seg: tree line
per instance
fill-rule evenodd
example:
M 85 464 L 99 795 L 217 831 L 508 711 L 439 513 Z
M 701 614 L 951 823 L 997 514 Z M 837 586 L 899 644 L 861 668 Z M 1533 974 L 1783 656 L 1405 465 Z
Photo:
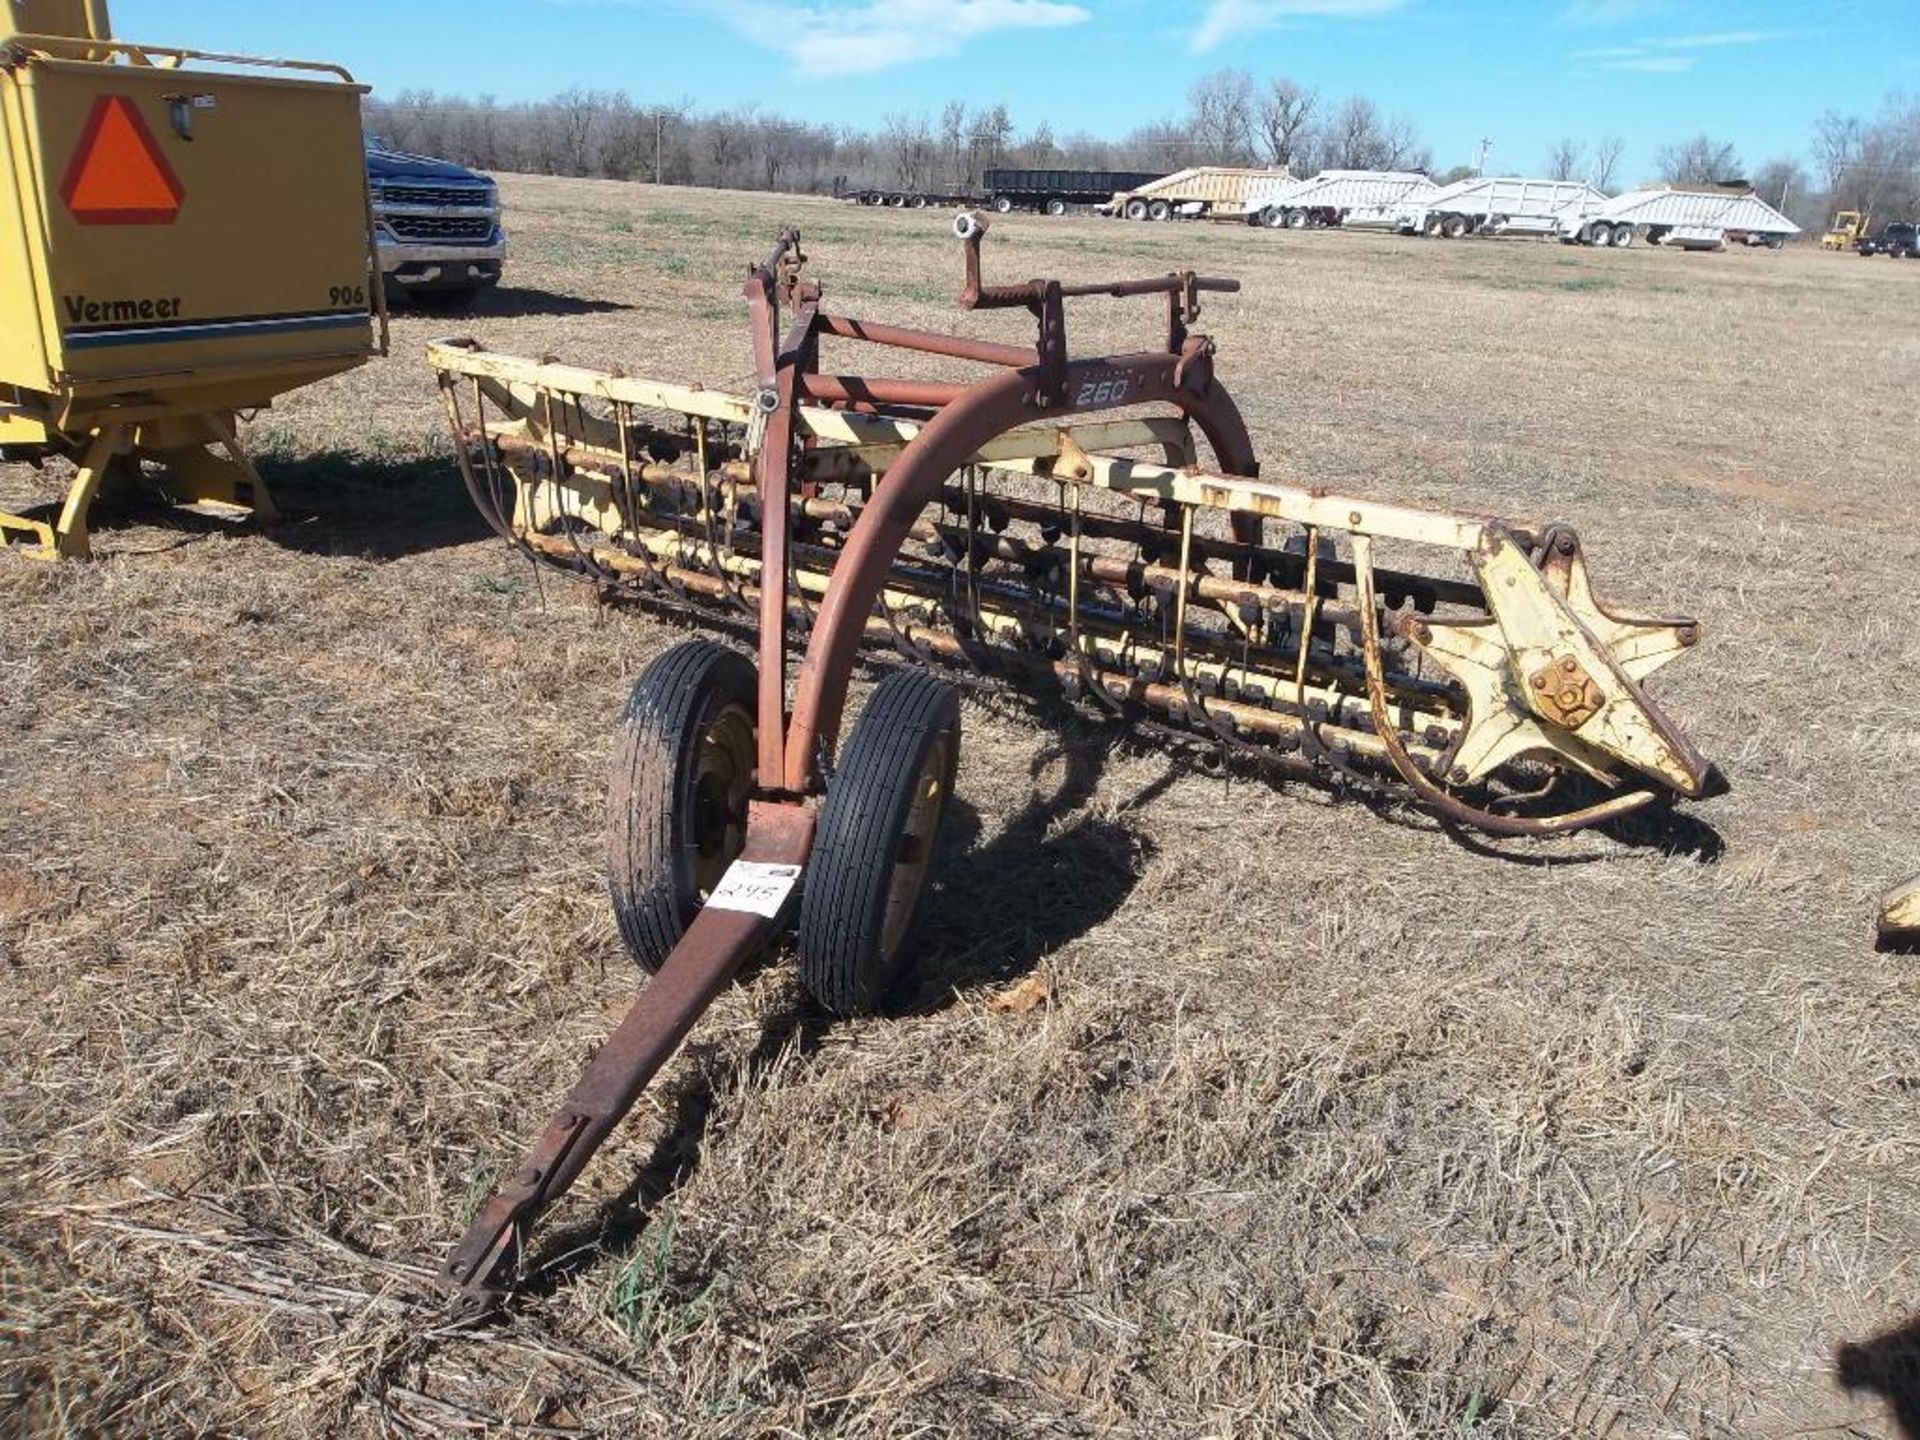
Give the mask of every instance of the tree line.
M 367 102 L 368 129 L 397 149 L 435 155 L 485 169 L 716 187 L 823 193 L 869 188 L 967 191 L 980 188 L 985 170 L 998 167 L 1172 171 L 1194 165 L 1286 166 L 1303 177 L 1329 168 L 1425 171 L 1443 183 L 1477 173 L 1469 164 L 1435 173 L 1433 153 L 1409 115 L 1387 112 L 1366 95 L 1330 96 L 1286 76 L 1258 79 L 1242 69 L 1224 69 L 1197 79 L 1180 114 L 1137 127 L 1118 139 L 1057 130 L 1045 120 L 1022 133 L 1003 105 L 972 106 L 954 99 L 936 113 L 890 114 L 875 128 L 797 121 L 750 104 L 709 112 L 688 101 L 640 104 L 620 91 L 575 89 L 542 101 L 505 103 L 485 94 L 472 99 L 415 89 Z M 1703 134 L 1662 147 L 1655 159 L 1656 178 L 1678 186 L 1749 180 L 1763 196 L 1812 228 L 1833 208 L 1858 208 L 1895 219 L 1920 211 L 1920 105 L 1895 97 L 1873 118 L 1831 112 L 1821 118 L 1812 141 L 1813 172 L 1789 156 L 1747 170 L 1733 143 Z M 1537 172 L 1556 179 L 1579 179 L 1609 194 L 1640 179 L 1620 173 L 1625 144 L 1616 136 L 1559 139 L 1539 159 Z

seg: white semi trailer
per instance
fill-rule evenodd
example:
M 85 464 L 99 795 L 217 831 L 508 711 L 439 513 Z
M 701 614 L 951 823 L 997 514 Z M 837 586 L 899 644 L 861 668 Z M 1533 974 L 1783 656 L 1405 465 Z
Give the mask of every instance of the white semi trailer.
M 1369 170 L 1327 170 L 1307 179 L 1259 181 L 1250 186 L 1245 206 L 1249 222 L 1279 229 L 1340 226 L 1352 212 L 1376 212 L 1439 189 L 1424 173 Z
M 1551 235 L 1559 232 L 1562 216 L 1570 206 L 1602 206 L 1607 197 L 1583 182 L 1511 177 L 1474 177 L 1410 198 L 1395 209 L 1396 228 L 1405 233 L 1456 239 L 1471 234 L 1499 235 L 1516 234 Z
M 1569 205 L 1558 217 L 1557 231 L 1564 243 L 1625 248 L 1639 240 L 1688 249 L 1722 249 L 1730 231 L 1777 250 L 1789 236 L 1800 233 L 1800 227 L 1751 192 L 1681 190 L 1668 188 L 1645 188 L 1588 205 Z

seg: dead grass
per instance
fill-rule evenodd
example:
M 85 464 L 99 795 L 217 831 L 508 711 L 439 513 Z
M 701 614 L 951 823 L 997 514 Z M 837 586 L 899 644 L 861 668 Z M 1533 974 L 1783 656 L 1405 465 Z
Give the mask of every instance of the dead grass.
M 1388 496 L 1571 517 L 1620 602 L 1698 611 L 1711 638 L 1658 686 L 1736 787 L 1659 844 L 1594 839 L 1496 854 L 1310 790 L 1222 784 L 1087 729 L 1039 730 L 997 705 L 970 704 L 958 841 L 930 903 L 921 978 L 888 1017 L 827 1025 L 775 966 L 728 994 L 547 1232 L 544 1275 L 503 1327 L 442 1329 L 421 1280 L 623 1008 L 634 986 L 600 888 L 602 767 L 625 684 L 677 632 L 529 571 L 481 536 L 447 467 L 421 341 L 465 330 L 499 348 L 723 385 L 748 370 L 736 282 L 781 219 L 799 219 L 828 287 L 904 324 L 948 323 L 959 262 L 938 218 L 786 200 L 512 179 L 513 287 L 477 318 L 402 317 L 393 360 L 290 398 L 251 428 L 293 518 L 270 536 L 134 523 L 104 532 L 101 564 L 51 569 L 0 556 L 0 955 L 10 996 L 0 1027 L 0 1429 L 23 1433 L 847 1435 L 1687 1435 L 1890 1434 L 1878 1399 L 1835 1386 L 1830 1356 L 1917 1308 L 1920 977 L 1869 948 L 1870 897 L 1920 864 L 1915 818 L 1914 408 L 1920 268 L 1793 253 L 1707 256 L 1036 220 L 1002 222 L 991 248 L 998 273 L 1093 276 L 1195 263 L 1249 282 L 1207 317 L 1271 471 Z M 1145 310 L 1089 306 L 1072 323 L 1082 350 L 1152 335 Z M 4 471 L 7 497 L 50 493 L 30 472 Z

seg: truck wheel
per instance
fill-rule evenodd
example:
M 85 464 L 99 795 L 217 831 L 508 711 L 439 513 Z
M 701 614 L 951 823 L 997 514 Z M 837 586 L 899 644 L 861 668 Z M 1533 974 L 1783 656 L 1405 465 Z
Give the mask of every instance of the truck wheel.
M 1598 248 L 1604 248 L 1610 245 L 1612 238 L 1612 226 L 1603 220 L 1590 221 L 1583 233 L 1582 238 L 1585 244 Z
M 617 924 L 625 945 L 643 971 L 658 971 L 743 845 L 756 759 L 756 670 L 745 657 L 713 641 L 697 640 L 678 644 L 655 659 L 635 682 L 620 720 L 612 765 L 608 805 L 609 887 Z
M 928 201 L 926 196 L 917 194 L 912 196 L 909 203 L 911 208 L 918 209 L 923 209 L 927 207 Z
M 1610 242 L 1614 248 L 1629 248 L 1634 244 L 1636 237 L 1634 226 L 1625 222 L 1614 227 Z
M 995 212 L 1003 215 L 1011 212 L 1014 208 L 1014 202 L 1010 197 L 1003 195 L 995 195 L 991 201 L 991 207 Z
M 1169 220 L 1173 209 L 1167 200 L 1153 200 L 1148 207 L 1148 214 L 1150 219 L 1157 222 Z
M 1423 233 L 1430 238 L 1438 238 L 1441 234 L 1442 222 L 1439 217 L 1429 217 L 1424 224 Z
M 863 203 L 870 206 L 881 206 L 884 202 L 884 196 L 877 192 L 870 192 L 863 197 Z
M 1053 217 L 1061 217 L 1067 214 L 1067 205 L 1064 200 L 1057 198 L 1052 198 L 1046 201 L 1044 208 L 1046 215 Z
M 882 681 L 868 702 L 828 789 L 806 875 L 797 936 L 798 970 L 805 988 L 826 1008 L 844 1015 L 873 1007 L 898 982 L 912 916 L 934 856 L 939 827 L 953 789 L 959 751 L 960 719 L 957 691 L 922 671 L 902 671 Z
M 1125 218 L 1139 222 L 1148 218 L 1148 207 L 1145 201 L 1138 199 L 1134 199 L 1127 202 L 1124 210 Z
M 1468 232 L 1469 224 L 1465 216 L 1455 214 L 1446 216 L 1443 220 L 1441 226 L 1441 233 L 1444 238 L 1451 239 L 1458 239 L 1464 237 Z

